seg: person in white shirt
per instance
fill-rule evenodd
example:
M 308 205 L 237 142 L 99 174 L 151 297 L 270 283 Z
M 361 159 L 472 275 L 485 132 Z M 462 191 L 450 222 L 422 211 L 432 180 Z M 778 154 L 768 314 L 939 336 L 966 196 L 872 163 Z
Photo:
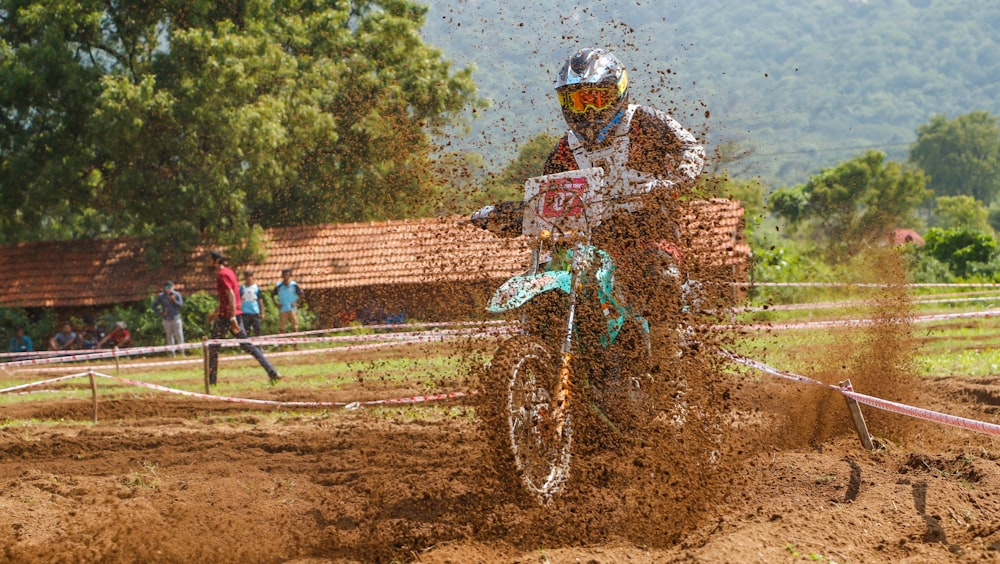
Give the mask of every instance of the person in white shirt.
M 251 269 L 243 272 L 244 280 L 244 284 L 240 286 L 240 295 L 242 302 L 242 319 L 243 325 L 248 335 L 263 336 L 262 323 L 265 317 L 265 310 L 259 286 L 254 280 L 254 273 Z

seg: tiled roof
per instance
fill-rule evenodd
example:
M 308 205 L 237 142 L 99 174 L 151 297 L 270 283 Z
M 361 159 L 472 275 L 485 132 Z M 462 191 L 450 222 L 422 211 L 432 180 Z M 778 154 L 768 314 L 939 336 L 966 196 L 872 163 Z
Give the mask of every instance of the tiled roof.
M 527 241 L 502 239 L 454 218 L 446 218 L 281 228 L 268 230 L 268 256 L 263 264 L 253 266 L 258 279 L 278 281 L 282 268 L 292 268 L 296 279 L 312 288 L 343 288 L 382 284 L 399 284 L 488 279 L 506 277 L 524 268 L 527 252 Z
M 729 265 L 737 266 L 745 264 L 751 252 L 744 235 L 742 218 L 744 210 L 739 202 L 727 199 L 718 198 L 709 200 L 693 200 L 685 203 L 685 220 L 682 227 L 692 247 L 688 252 L 700 255 L 702 264 L 714 266 Z
M 528 242 L 524 238 L 504 239 L 459 221 L 458 217 L 295 227 L 268 229 L 265 234 L 266 258 L 262 264 L 233 266 L 238 272 L 248 267 L 253 269 L 259 284 L 272 284 L 280 280 L 281 269 L 293 268 L 293 278 L 308 289 L 339 289 L 381 285 L 502 279 L 524 270 L 528 257 Z M 36 242 L 0 246 L 0 306 L 49 307 L 99 306 L 147 299 L 169 279 L 186 295 L 200 290 L 214 292 L 214 275 L 203 257 L 205 249 L 194 250 L 182 266 L 150 270 L 141 259 L 142 248 L 138 240 L 125 238 L 56 242 Z M 715 258 L 714 264 L 737 264 L 744 261 L 750 251 L 742 241 L 741 206 L 728 200 L 712 200 L 690 204 L 689 232 L 695 235 L 695 251 Z
M 153 279 L 139 253 L 140 247 L 135 239 L 101 239 L 63 242 L 36 242 L 0 246 L 0 306 L 21 306 L 28 307 L 101 305 L 144 298 L 149 296 L 145 289 L 162 285 L 162 281 Z

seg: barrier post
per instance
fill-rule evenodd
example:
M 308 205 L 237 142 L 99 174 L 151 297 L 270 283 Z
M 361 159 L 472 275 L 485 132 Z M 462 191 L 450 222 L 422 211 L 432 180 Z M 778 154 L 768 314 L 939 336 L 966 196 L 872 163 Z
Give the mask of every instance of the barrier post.
M 92 420 L 95 425 L 98 421 L 98 410 L 97 389 L 95 376 L 93 371 L 89 371 L 88 374 L 91 389 L 92 393 Z
M 207 337 L 203 335 L 202 340 L 203 366 L 203 372 L 205 392 L 207 394 L 211 394 L 209 375 L 209 367 L 208 354 Z
M 876 450 L 861 411 L 859 403 L 855 400 L 845 395 L 844 397 L 856 428 L 859 437 L 864 448 L 869 451 Z M 841 388 L 850 391 L 854 391 L 851 381 L 848 379 L 843 381 L 839 384 Z
M 119 349 L 117 345 L 113 347 L 113 351 L 115 362 L 115 375 L 120 377 Z

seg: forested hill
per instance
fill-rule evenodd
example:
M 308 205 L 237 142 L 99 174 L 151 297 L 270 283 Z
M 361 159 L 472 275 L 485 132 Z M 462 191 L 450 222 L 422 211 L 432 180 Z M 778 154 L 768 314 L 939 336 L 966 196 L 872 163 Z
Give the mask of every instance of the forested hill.
M 559 60 L 580 46 L 607 46 L 629 66 L 634 100 L 668 110 L 713 145 L 735 141 L 756 153 L 745 174 L 760 175 L 776 185 L 803 182 L 808 174 L 872 148 L 884 150 L 895 160 L 903 160 L 917 128 L 936 113 L 950 118 L 979 109 L 1000 115 L 1000 2 L 993 0 L 792 0 L 669 2 L 657 0 L 610 0 L 564 4 L 558 9 L 534 0 L 432 0 L 423 34 L 426 40 L 442 49 L 447 57 L 460 64 L 474 63 L 480 93 L 495 104 L 475 122 L 474 133 L 458 145 L 478 151 L 496 164 L 510 158 L 524 140 L 544 130 L 559 132 L 563 127 L 551 88 Z

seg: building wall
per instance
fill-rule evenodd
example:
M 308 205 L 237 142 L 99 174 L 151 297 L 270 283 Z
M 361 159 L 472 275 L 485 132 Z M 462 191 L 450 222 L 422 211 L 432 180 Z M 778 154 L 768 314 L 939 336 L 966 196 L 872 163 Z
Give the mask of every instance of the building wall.
M 482 281 L 471 283 L 457 283 L 382 285 L 363 288 L 305 290 L 307 305 L 317 316 L 318 326 L 327 327 L 344 325 L 355 319 L 361 319 L 367 322 L 379 323 L 383 320 L 415 320 L 433 322 L 489 318 L 484 308 L 493 291 L 502 281 Z

